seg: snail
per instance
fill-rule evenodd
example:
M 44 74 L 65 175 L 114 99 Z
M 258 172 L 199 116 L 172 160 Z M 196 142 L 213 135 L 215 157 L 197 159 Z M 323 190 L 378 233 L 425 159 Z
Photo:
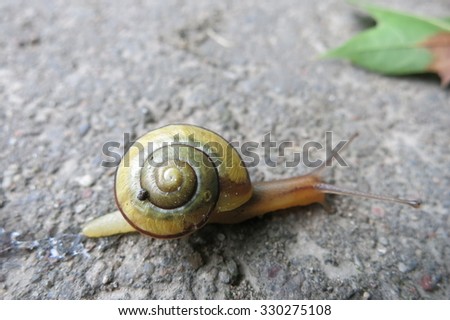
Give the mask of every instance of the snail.
M 155 238 L 177 238 L 191 234 L 208 223 L 221 223 L 225 224 L 238 223 L 266 213 L 297 206 L 304 206 L 316 203 L 325 204 L 325 194 L 333 194 L 357 196 L 406 204 L 416 208 L 420 206 L 420 200 L 408 200 L 350 190 L 322 182 L 319 173 L 331 157 L 311 173 L 301 176 L 275 181 L 251 183 L 247 169 L 238 152 L 221 136 L 209 130 L 191 125 L 169 125 L 149 132 L 137 140 L 124 155 L 117 169 L 115 179 L 115 199 L 119 210 L 94 219 L 85 226 L 81 233 L 88 237 L 100 237 L 136 231 Z

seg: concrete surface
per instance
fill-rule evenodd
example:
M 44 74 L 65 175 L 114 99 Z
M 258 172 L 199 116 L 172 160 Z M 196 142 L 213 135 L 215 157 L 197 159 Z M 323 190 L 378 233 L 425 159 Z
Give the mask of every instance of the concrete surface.
M 0 297 L 7 299 L 168 299 L 449 299 L 449 249 L 449 179 L 450 93 L 435 76 L 383 77 L 354 67 L 343 61 L 319 61 L 318 55 L 348 39 L 368 25 L 366 20 L 345 2 L 336 0 L 220 1 L 33 1 L 1 0 L 0 5 L 0 211 Z M 336 167 L 326 173 L 327 181 L 355 188 L 424 199 L 423 209 L 416 210 L 403 206 L 345 197 L 329 197 L 335 214 L 328 214 L 319 206 L 296 208 L 237 225 L 212 225 L 183 240 L 165 241 L 130 235 L 93 240 L 79 236 L 80 227 L 90 218 L 115 209 L 112 191 L 114 169 L 101 167 L 103 142 L 121 141 L 124 131 L 138 136 L 152 129 L 175 121 L 203 125 L 234 141 L 260 141 L 269 130 L 277 141 L 292 140 L 299 144 L 312 139 L 323 143 L 325 131 L 331 131 L 341 140 L 358 130 L 360 136 L 345 154 L 352 167 Z M 373 2 L 425 15 L 450 16 L 450 3 L 446 0 L 386 0 Z M 285 169 L 281 157 L 278 168 L 269 168 L 262 163 L 249 171 L 253 180 L 269 180 L 306 172 L 305 166 Z

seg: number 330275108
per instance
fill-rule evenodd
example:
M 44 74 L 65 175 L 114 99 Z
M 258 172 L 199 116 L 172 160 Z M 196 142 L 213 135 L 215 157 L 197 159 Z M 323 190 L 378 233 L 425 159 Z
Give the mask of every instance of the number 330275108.
M 296 315 L 298 314 L 301 315 L 331 315 L 331 305 L 261 305 L 260 315 Z

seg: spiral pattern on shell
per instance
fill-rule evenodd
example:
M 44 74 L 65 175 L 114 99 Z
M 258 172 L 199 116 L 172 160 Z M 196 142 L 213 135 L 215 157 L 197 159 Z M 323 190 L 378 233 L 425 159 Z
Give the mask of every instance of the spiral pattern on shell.
M 117 204 L 125 219 L 139 232 L 158 238 L 176 238 L 191 233 L 206 224 L 211 214 L 215 212 L 225 212 L 243 205 L 251 196 L 252 190 L 247 171 L 238 153 L 226 140 L 211 131 L 191 125 L 171 125 L 150 132 L 136 141 L 125 154 L 116 173 L 115 191 Z

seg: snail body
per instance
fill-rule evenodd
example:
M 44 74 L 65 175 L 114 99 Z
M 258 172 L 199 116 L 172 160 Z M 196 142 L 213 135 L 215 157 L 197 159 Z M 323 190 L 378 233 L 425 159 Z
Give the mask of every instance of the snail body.
M 189 125 L 170 125 L 149 132 L 137 140 L 124 155 L 117 169 L 115 179 L 115 195 L 118 211 L 100 217 L 87 224 L 83 230 L 83 234 L 89 237 L 99 237 L 136 231 L 155 238 L 178 238 L 189 234 L 209 223 L 238 223 L 266 213 L 292 207 L 309 205 L 315 203 L 325 204 L 325 194 L 330 193 L 360 196 L 382 200 L 398 202 L 418 207 L 421 202 L 414 200 L 406 200 L 358 192 L 323 183 L 317 173 L 320 169 L 306 175 L 292 178 L 267 182 L 251 183 L 245 164 L 238 153 L 229 142 L 216 133 L 200 127 Z

